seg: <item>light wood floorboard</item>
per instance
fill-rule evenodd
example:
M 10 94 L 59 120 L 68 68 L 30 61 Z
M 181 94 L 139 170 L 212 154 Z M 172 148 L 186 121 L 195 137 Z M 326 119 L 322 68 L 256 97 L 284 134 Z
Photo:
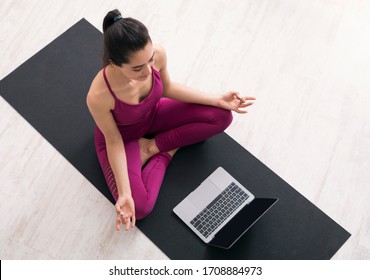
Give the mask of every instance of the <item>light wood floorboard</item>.
M 214 94 L 237 88 L 243 95 L 257 96 L 256 103 L 247 115 L 236 115 L 227 133 L 353 235 L 336 254 L 333 259 L 370 259 L 370 51 L 370 38 L 368 30 L 370 25 L 370 1 L 362 0 L 236 0 L 118 1 L 82 0 L 64 1 L 42 0 L 2 0 L 0 6 L 0 80 L 7 75 L 83 17 L 100 30 L 102 20 L 107 11 L 117 7 L 126 15 L 142 20 L 150 30 L 153 41 L 164 46 L 167 50 L 171 79 Z M 0 96 L 0 259 L 167 259 L 165 255 L 137 229 L 127 234 L 114 232 L 114 207 L 67 161 Z

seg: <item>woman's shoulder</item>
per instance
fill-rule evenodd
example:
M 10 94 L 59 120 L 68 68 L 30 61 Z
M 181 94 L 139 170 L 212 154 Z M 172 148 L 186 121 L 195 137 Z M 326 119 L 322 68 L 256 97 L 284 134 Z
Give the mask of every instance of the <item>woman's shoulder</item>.
M 155 68 L 159 71 L 167 67 L 167 58 L 166 51 L 164 47 L 160 45 L 156 45 L 154 46 L 155 56 Z
M 109 91 L 104 81 L 102 70 L 100 70 L 94 78 L 92 82 L 89 90 L 87 94 L 87 102 L 94 106 L 95 105 L 112 107 L 112 103 L 114 108 L 114 100 Z

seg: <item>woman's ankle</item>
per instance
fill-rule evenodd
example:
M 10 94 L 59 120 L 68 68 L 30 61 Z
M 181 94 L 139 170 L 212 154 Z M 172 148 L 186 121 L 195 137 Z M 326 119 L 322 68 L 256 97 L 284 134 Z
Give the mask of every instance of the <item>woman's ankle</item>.
M 150 144 L 148 146 L 148 150 L 149 152 L 152 156 L 159 153 L 160 151 L 158 147 L 154 138 L 152 139 L 150 139 Z
M 142 166 L 144 166 L 150 158 L 159 152 L 158 148 L 156 145 L 155 141 L 152 141 L 155 139 L 151 139 L 141 138 L 139 139 L 140 155 Z
M 173 157 L 177 151 L 179 149 L 177 148 L 169 151 L 166 152 L 172 157 Z

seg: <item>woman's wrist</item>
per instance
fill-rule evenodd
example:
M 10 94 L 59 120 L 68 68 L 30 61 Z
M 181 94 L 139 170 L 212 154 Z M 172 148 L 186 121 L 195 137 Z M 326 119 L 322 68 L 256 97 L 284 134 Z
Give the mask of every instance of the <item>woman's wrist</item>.
M 125 187 L 118 188 L 118 192 L 119 196 L 123 197 L 124 196 L 131 196 L 131 190 L 129 186 Z
M 220 95 L 221 96 L 216 96 L 213 102 L 214 102 L 214 105 L 213 106 L 217 107 L 222 108 L 222 96 Z

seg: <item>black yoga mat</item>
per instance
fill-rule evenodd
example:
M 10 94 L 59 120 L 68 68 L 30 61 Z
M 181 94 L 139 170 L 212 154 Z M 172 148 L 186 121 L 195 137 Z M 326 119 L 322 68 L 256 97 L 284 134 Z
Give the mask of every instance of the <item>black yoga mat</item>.
M 223 133 L 204 142 L 179 150 L 169 167 L 156 205 L 152 213 L 146 218 L 138 222 L 138 226 L 170 259 L 330 259 L 351 235 L 296 191 L 256 158 L 227 135 Z M 85 98 L 92 79 L 101 67 L 102 34 L 84 19 L 76 24 L 24 63 L 0 82 L 0 94 L 103 194 L 113 203 L 113 199 L 105 182 L 96 157 L 93 141 L 94 123 L 86 107 Z M 271 197 L 279 199 L 278 203 L 260 220 L 230 249 L 226 250 L 205 245 L 171 212 L 174 207 L 218 166 L 222 166 L 247 187 L 258 197 Z

